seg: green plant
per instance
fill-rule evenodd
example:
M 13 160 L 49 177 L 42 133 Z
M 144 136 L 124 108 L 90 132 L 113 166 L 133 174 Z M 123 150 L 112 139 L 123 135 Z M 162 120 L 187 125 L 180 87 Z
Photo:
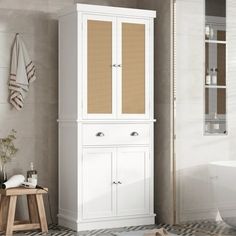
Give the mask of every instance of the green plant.
M 5 164 L 11 160 L 14 155 L 15 155 L 18 150 L 15 146 L 14 143 L 15 138 L 16 140 L 16 134 L 17 132 L 13 129 L 12 129 L 9 135 L 8 135 L 4 138 L 0 138 L 0 160 L 1 164 Z

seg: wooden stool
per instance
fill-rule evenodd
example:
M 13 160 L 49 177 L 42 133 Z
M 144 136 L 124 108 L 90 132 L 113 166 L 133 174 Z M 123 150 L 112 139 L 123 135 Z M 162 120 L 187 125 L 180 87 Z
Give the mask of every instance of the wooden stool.
M 18 188 L 0 189 L 1 198 L 0 205 L 0 230 L 5 231 L 7 236 L 12 235 L 13 231 L 19 231 L 30 230 L 41 229 L 41 232 L 48 232 L 48 228 L 47 223 L 45 211 L 43 199 L 43 194 L 47 193 L 48 189 L 43 190 L 41 189 L 30 189 L 19 187 Z M 15 212 L 16 206 L 17 196 L 22 196 L 27 195 L 28 208 L 29 214 L 29 221 L 21 222 L 23 221 L 15 221 Z

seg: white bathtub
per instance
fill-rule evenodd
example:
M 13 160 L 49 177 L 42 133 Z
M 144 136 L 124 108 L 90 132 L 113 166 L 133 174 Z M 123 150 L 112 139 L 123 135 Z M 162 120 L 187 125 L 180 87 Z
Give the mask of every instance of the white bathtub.
M 221 218 L 228 224 L 236 228 L 236 161 L 222 161 L 218 162 L 214 162 L 210 163 L 209 168 L 210 175 L 213 185 L 214 194 L 215 198 L 215 202 L 220 214 Z

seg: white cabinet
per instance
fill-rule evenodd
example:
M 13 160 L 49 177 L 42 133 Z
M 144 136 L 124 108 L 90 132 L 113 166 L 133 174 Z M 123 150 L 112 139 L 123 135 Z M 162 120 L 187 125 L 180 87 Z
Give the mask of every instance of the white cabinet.
M 59 224 L 78 231 L 105 228 L 153 224 L 155 216 L 153 205 L 153 113 L 153 19 L 155 15 L 154 11 L 88 5 L 84 4 L 76 4 L 73 8 L 62 11 L 59 18 L 59 153 L 59 211 L 58 218 Z

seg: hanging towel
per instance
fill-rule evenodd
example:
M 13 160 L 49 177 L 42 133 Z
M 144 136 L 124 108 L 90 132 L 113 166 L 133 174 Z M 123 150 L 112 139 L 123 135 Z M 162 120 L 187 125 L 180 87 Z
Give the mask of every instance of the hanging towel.
M 10 74 L 9 85 L 10 95 L 9 100 L 12 105 L 18 110 L 22 109 L 24 104 L 24 100 L 29 89 L 29 85 L 36 79 L 35 72 L 35 66 L 30 58 L 24 43 L 21 38 L 19 34 L 16 34 L 15 40 L 12 51 L 11 65 Z

